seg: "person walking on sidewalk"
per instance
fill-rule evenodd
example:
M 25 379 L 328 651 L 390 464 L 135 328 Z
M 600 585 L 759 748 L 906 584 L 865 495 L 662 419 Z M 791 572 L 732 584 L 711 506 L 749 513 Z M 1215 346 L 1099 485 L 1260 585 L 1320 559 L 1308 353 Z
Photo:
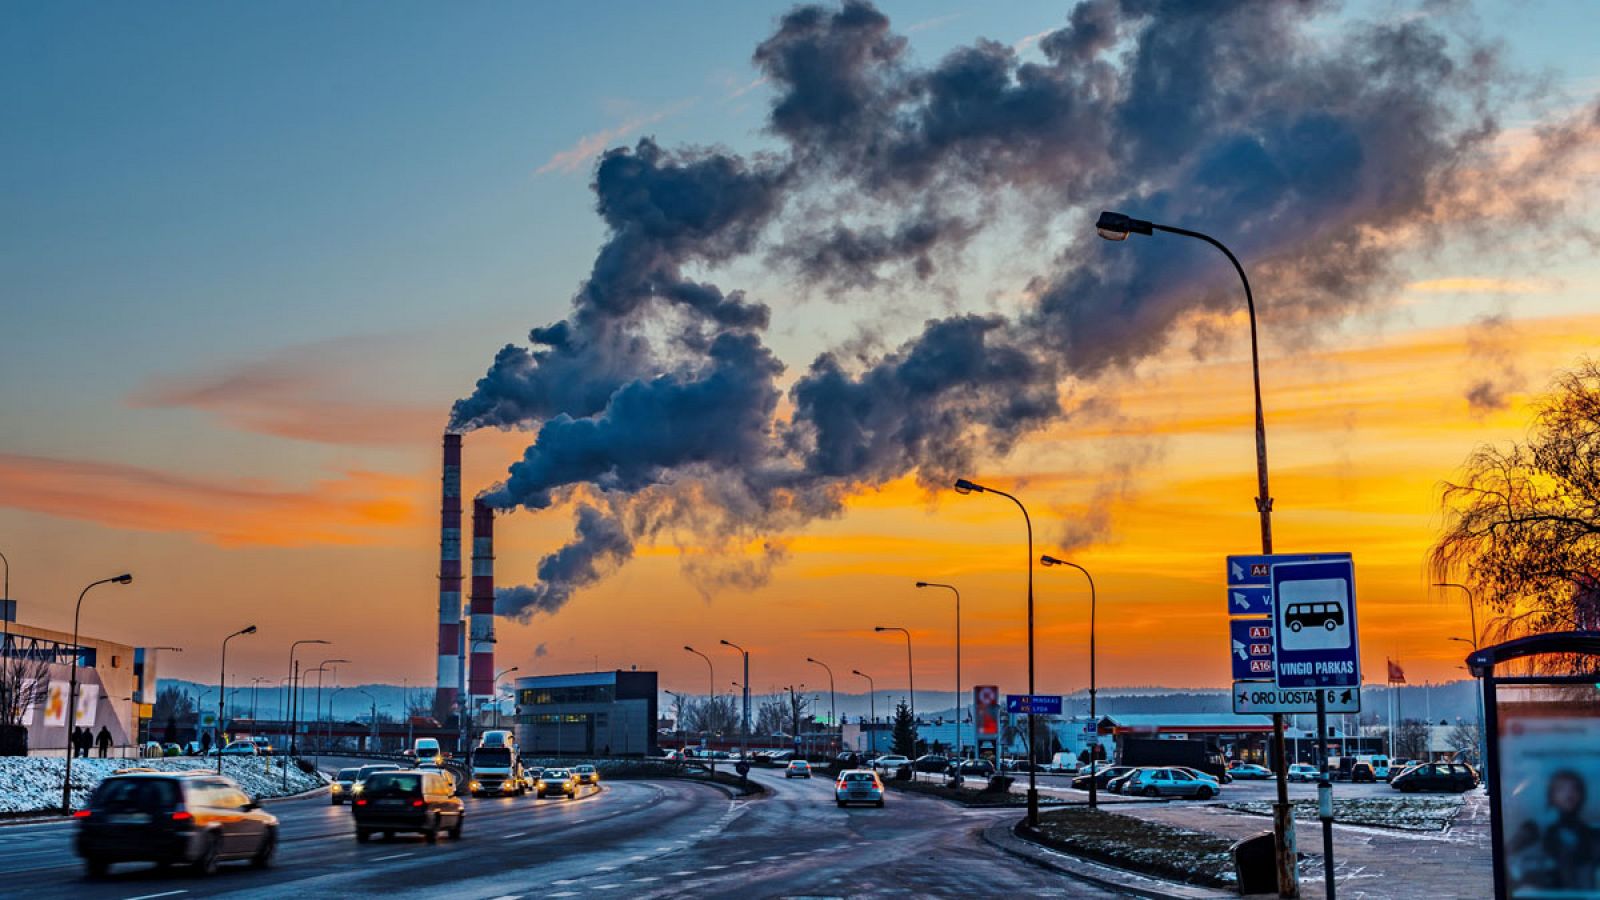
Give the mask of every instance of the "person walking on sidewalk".
M 100 758 L 107 758 L 113 741 L 112 737 L 107 727 L 103 725 L 95 740 Z

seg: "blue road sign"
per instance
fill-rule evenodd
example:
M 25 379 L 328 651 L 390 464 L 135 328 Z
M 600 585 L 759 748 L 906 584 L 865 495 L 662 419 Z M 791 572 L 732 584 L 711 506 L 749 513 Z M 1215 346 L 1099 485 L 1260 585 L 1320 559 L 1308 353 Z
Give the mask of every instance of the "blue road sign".
M 1227 589 L 1228 603 L 1228 615 L 1233 616 L 1268 616 L 1272 613 L 1270 584 L 1258 586 L 1236 586 Z
M 1273 652 L 1274 648 L 1272 619 L 1235 619 L 1230 621 L 1230 659 L 1232 664 L 1233 680 L 1238 681 L 1268 679 L 1274 678 Z
M 1272 564 L 1271 569 L 1274 612 L 1274 647 L 1277 683 L 1278 688 L 1351 687 L 1360 685 L 1360 672 L 1353 562 L 1349 557 L 1327 561 Z
M 1008 713 L 1034 715 L 1060 715 L 1062 710 L 1062 697 L 1058 695 L 1006 695 L 1006 708 Z
M 1337 553 L 1313 554 L 1231 555 L 1226 558 L 1227 582 L 1228 586 L 1252 585 L 1265 586 L 1270 584 L 1270 567 L 1278 564 L 1333 560 L 1350 560 L 1350 553 Z

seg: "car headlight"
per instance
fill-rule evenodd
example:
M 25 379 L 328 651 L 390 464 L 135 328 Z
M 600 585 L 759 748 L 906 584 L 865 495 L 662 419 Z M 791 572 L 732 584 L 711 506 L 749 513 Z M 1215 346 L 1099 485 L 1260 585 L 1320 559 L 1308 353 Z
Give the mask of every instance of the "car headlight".
M 363 785 L 359 783 L 352 786 L 352 793 L 359 794 L 363 792 Z
M 339 783 L 336 782 L 331 785 L 331 792 L 336 794 L 342 792 L 343 789 Z
M 476 781 L 472 781 L 469 785 L 469 789 L 473 791 L 477 791 L 481 789 L 480 783 Z

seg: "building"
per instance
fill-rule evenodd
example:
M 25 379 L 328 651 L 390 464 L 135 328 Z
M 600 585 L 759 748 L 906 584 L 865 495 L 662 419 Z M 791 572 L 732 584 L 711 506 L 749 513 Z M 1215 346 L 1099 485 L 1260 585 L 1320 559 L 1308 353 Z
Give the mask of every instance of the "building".
M 518 741 L 524 753 L 531 755 L 626 756 L 657 755 L 657 672 L 613 671 L 519 678 L 515 681 Z
M 105 727 L 118 750 L 136 745 L 140 736 L 140 717 L 154 703 L 156 678 L 155 654 L 133 646 L 80 634 L 75 644 L 70 633 L 10 622 L 0 637 L 0 654 L 13 665 L 20 660 L 26 676 L 35 663 L 43 667 L 42 676 L 48 685 L 42 702 L 24 711 L 21 724 L 27 728 L 30 755 L 59 755 L 65 751 L 70 733 L 66 711 L 72 659 L 77 656 L 77 706 L 73 727 L 87 727 L 96 735 Z

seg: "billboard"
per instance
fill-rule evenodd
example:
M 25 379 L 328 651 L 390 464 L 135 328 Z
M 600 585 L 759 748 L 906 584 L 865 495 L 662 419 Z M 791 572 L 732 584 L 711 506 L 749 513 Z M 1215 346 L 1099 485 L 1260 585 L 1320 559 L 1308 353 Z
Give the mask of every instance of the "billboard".
M 975 733 L 979 739 L 999 739 L 999 686 L 987 685 L 974 686 L 973 702 Z
M 1500 738 L 1500 794 L 1503 807 L 1506 896 L 1513 898 L 1600 898 L 1600 719 L 1592 716 L 1535 716 L 1507 716 Z

